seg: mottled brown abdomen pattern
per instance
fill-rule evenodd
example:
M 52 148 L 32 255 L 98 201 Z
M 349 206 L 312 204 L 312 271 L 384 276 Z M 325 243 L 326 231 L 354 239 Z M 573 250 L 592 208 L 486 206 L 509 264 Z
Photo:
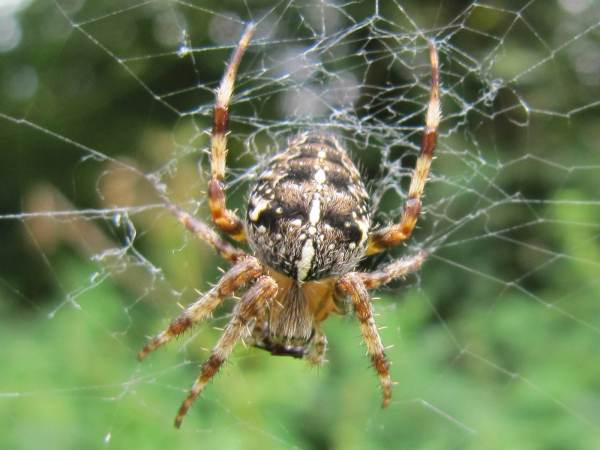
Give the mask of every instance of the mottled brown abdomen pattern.
M 254 253 L 262 262 L 276 270 L 300 282 L 348 273 L 365 254 L 370 222 L 367 193 L 358 171 L 337 139 L 333 136 L 314 133 L 303 133 L 292 140 L 287 149 L 275 156 L 260 175 L 250 194 L 246 218 L 246 229 L 249 243 Z

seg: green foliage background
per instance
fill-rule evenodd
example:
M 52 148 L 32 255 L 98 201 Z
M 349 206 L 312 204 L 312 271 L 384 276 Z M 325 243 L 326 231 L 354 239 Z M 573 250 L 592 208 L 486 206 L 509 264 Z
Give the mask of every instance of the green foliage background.
M 155 201 L 132 176 L 119 178 L 116 166 L 87 163 L 79 146 L 86 146 L 150 172 L 177 152 L 179 165 L 169 187 L 175 200 L 201 196 L 205 180 L 198 179 L 198 149 L 206 147 L 206 135 L 194 135 L 195 128 L 209 129 L 207 116 L 197 117 L 195 125 L 167 109 L 140 85 L 162 94 L 198 81 L 214 88 L 229 50 L 198 53 L 198 75 L 179 58 L 133 60 L 122 66 L 109 48 L 127 48 L 129 55 L 158 55 L 153 27 L 159 15 L 178 13 L 194 21 L 193 47 L 213 46 L 207 26 L 212 14 L 190 12 L 182 2 L 31 2 L 15 15 L 23 32 L 19 46 L 0 55 L 0 143 L 0 236 L 0 449 L 166 448 L 255 449 L 600 449 L 599 278 L 600 196 L 597 189 L 600 85 L 580 77 L 568 47 L 583 59 L 598 48 L 600 15 L 596 4 L 580 14 L 570 14 L 562 2 L 481 2 L 465 23 L 478 34 L 453 36 L 452 45 L 476 48 L 481 35 L 502 36 L 490 74 L 507 79 L 551 55 L 541 67 L 507 85 L 535 107 L 525 126 L 516 126 L 524 117 L 504 111 L 488 122 L 477 112 L 467 114 L 466 141 L 477 141 L 481 157 L 492 165 L 493 186 L 527 201 L 504 204 L 460 228 L 451 245 L 434 254 L 418 276 L 382 292 L 376 308 L 384 342 L 395 345 L 388 352 L 396 385 L 392 407 L 380 411 L 377 381 L 365 357 L 357 325 L 351 317 L 330 319 L 324 328 L 329 337 L 328 364 L 317 370 L 297 361 L 238 346 L 232 361 L 194 406 L 179 432 L 171 426 L 175 411 L 226 320 L 228 305 L 214 320 L 138 364 L 134 357 L 140 346 L 178 311 L 171 289 L 184 290 L 183 304 L 218 278 L 220 262 L 204 244 L 188 241 L 180 227 L 157 207 L 130 216 L 138 232 L 134 249 L 162 270 L 166 279 L 155 280 L 131 258 L 123 272 L 116 271 L 104 280 L 100 262 L 91 257 L 100 234 L 125 246 L 125 237 L 105 215 L 46 219 L 25 216 L 34 210 L 99 209 L 116 198 L 124 204 L 149 205 Z M 422 29 L 440 30 L 471 2 L 400 2 Z M 194 2 L 212 12 L 246 16 L 282 2 Z M 436 173 L 456 173 L 461 167 L 443 148 L 460 148 L 463 136 L 449 135 L 435 165 Z M 250 162 L 234 129 L 231 164 L 238 173 Z M 342 8 L 358 20 L 373 14 L 373 2 L 358 1 Z M 208 88 L 173 101 L 190 109 L 211 94 Z M 469 189 L 494 197 L 491 181 L 482 176 L 469 182 Z M 452 92 L 477 99 L 482 84 L 466 81 Z M 380 2 L 380 15 L 401 22 L 396 2 Z M 15 88 L 32 73 L 36 71 L 36 90 L 29 96 Z M 476 212 L 477 202 L 466 195 L 456 209 Z M 278 109 L 268 104 L 259 112 L 264 118 L 278 118 Z M 498 112 L 512 100 L 503 93 L 490 108 Z M 367 157 L 361 162 L 370 175 L 378 162 Z M 233 191 L 234 203 L 241 207 L 244 186 Z M 450 72 L 454 61 L 443 52 L 443 63 Z M 447 195 L 437 183 L 430 198 Z M 96 20 L 113 11 L 122 12 L 107 20 Z M 103 190 L 108 178 L 115 192 Z

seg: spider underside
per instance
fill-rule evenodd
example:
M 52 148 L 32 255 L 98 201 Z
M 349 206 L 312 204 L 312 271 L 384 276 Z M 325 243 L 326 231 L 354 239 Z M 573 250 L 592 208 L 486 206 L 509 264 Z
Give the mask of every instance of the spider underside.
M 399 222 L 373 231 L 368 203 L 369 198 L 359 173 L 336 137 L 320 132 L 305 132 L 292 139 L 286 149 L 276 154 L 258 177 L 250 195 L 244 221 L 226 207 L 225 180 L 228 110 L 238 66 L 256 28 L 250 24 L 245 30 L 227 68 L 217 91 L 211 140 L 211 179 L 208 186 L 208 201 L 213 222 L 223 232 L 235 241 L 249 243 L 250 255 L 221 237 L 207 225 L 169 202 L 166 206 L 187 229 L 209 244 L 232 265 L 213 288 L 185 309 L 169 326 L 150 341 L 138 355 L 140 360 L 209 315 L 225 299 L 246 289 L 234 308 L 233 315 L 179 410 L 174 423 L 179 426 L 192 403 L 228 358 L 237 342 L 242 339 L 273 354 L 307 359 L 311 364 L 322 364 L 328 343 L 319 326 L 331 313 L 343 314 L 354 311 L 373 366 L 378 375 L 383 393 L 383 408 L 390 404 L 392 384 L 383 345 L 375 323 L 368 291 L 417 270 L 427 255 L 424 251 L 394 261 L 370 273 L 354 271 L 358 263 L 363 258 L 404 242 L 413 233 L 421 207 L 421 198 L 430 168 L 440 118 L 438 55 L 434 44 L 429 44 L 432 75 L 431 89 L 420 153 L 412 176 L 407 199 Z

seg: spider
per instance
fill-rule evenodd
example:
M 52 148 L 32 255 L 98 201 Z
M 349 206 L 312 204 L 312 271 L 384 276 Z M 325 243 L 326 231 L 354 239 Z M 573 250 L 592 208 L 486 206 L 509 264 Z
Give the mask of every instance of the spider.
M 356 271 L 357 263 L 366 256 L 381 252 L 408 239 L 415 227 L 421 208 L 421 198 L 427 178 L 437 137 L 437 128 L 441 118 L 438 57 L 435 45 L 430 43 L 429 54 L 432 71 L 431 89 L 420 153 L 411 179 L 408 196 L 398 223 L 374 229 L 368 207 L 369 197 L 358 171 L 337 138 L 323 132 L 304 132 L 292 139 L 287 148 L 275 155 L 258 177 L 250 194 L 244 221 L 226 206 L 225 175 L 228 111 L 238 66 L 256 28 L 252 23 L 246 27 L 226 69 L 216 94 L 211 142 L 211 176 L 207 191 L 212 220 L 217 228 L 237 242 L 247 241 L 251 255 L 222 238 L 210 227 L 172 203 L 166 206 L 187 229 L 209 244 L 232 265 L 215 286 L 189 306 L 138 353 L 140 360 L 209 315 L 227 298 L 244 289 L 244 293 L 235 306 L 229 322 L 176 415 L 175 426 L 179 428 L 185 415 L 194 401 L 228 358 L 237 342 L 242 339 L 273 354 L 303 358 L 316 365 L 324 361 L 327 341 L 320 324 L 332 313 L 343 314 L 353 309 L 372 364 L 378 375 L 383 394 L 382 408 L 389 405 L 392 393 L 389 366 L 374 318 L 368 291 L 417 270 L 427 255 L 424 251 L 394 261 L 370 273 Z

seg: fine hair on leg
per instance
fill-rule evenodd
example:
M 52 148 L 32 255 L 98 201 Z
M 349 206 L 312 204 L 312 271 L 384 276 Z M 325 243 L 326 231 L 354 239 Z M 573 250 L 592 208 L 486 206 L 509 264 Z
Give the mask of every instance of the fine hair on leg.
M 211 137 L 211 179 L 208 186 L 209 205 L 213 222 L 224 232 L 237 241 L 245 241 L 245 233 L 243 223 L 234 212 L 228 209 L 226 205 L 226 196 L 224 183 L 227 152 L 227 127 L 229 115 L 229 106 L 239 65 L 255 30 L 255 24 L 248 24 L 233 54 L 217 90 L 214 109 L 213 127 Z
M 364 284 L 367 289 L 373 289 L 386 284 L 396 279 L 401 278 L 411 273 L 418 271 L 428 255 L 426 251 L 422 250 L 416 254 L 400 258 L 372 272 L 361 272 L 359 275 Z
M 421 209 L 421 199 L 430 169 L 437 138 L 437 131 L 441 118 L 439 60 L 435 44 L 430 41 L 429 48 L 430 62 L 432 71 L 430 95 L 426 116 L 425 127 L 422 139 L 420 152 L 412 175 L 407 199 L 404 205 L 402 215 L 399 223 L 388 226 L 375 232 L 370 236 L 367 254 L 371 255 L 380 252 L 389 247 L 397 245 L 409 238 L 415 228 Z
M 171 322 L 169 326 L 150 341 L 138 354 L 138 359 L 141 361 L 150 353 L 184 332 L 193 325 L 209 315 L 225 298 L 233 295 L 235 291 L 249 282 L 255 279 L 262 274 L 263 269 L 258 260 L 252 257 L 248 257 L 237 263 L 226 272 L 215 286 L 205 294 L 187 307 L 180 315 Z
M 251 326 L 256 318 L 267 305 L 269 301 L 275 297 L 277 290 L 277 285 L 274 279 L 268 276 L 261 276 L 256 282 L 242 297 L 233 311 L 233 315 L 207 361 L 202 365 L 201 372 L 180 408 L 175 419 L 175 426 L 179 428 L 185 415 L 194 401 L 201 393 L 207 384 L 229 357 L 236 343 L 251 333 Z
M 370 297 L 359 273 L 351 272 L 340 278 L 336 286 L 338 291 L 342 294 L 350 297 L 354 308 L 354 311 L 359 322 L 362 336 L 367 348 L 367 352 L 374 368 L 378 374 L 383 395 L 382 404 L 384 408 L 388 406 L 392 395 L 392 384 L 389 371 L 389 363 L 384 352 L 384 348 L 374 319 Z

